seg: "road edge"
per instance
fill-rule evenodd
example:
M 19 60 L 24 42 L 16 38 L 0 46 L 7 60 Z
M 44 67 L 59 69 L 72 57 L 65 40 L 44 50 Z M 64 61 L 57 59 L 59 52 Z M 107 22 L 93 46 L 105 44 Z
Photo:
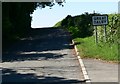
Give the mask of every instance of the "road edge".
M 87 71 L 83 62 L 80 56 L 77 48 L 75 44 L 74 40 L 72 40 L 72 43 L 74 47 L 77 57 L 79 61 L 79 63 L 82 69 L 82 71 L 84 78 L 85 79 L 87 84 L 91 84 L 91 81 L 88 75 Z

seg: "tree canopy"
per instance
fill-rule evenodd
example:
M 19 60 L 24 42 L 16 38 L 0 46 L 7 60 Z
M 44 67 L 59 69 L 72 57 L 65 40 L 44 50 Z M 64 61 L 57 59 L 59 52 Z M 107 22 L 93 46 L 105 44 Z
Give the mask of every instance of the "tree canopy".
M 25 35 L 30 31 L 31 27 L 31 23 L 32 17 L 29 15 L 32 14 L 37 7 L 44 8 L 47 6 L 51 7 L 55 5 L 55 2 L 38 2 L 40 3 L 34 2 L 3 2 L 2 5 L 2 29 L 3 43 L 5 44 L 9 41 L 14 39 L 18 39 L 16 38 L 21 37 Z M 62 1 L 61 0 L 59 1 L 56 0 L 59 5 L 62 5 Z

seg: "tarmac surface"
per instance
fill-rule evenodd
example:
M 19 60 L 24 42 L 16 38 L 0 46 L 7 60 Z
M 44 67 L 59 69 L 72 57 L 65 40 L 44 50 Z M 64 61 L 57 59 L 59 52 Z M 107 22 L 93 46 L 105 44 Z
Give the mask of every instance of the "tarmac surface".
M 25 83 L 34 84 L 86 84 L 84 80 L 84 76 L 82 72 L 82 68 L 78 59 L 73 45 L 69 33 L 62 29 L 54 29 L 46 28 L 44 29 L 35 29 L 30 32 L 29 36 L 21 39 L 22 40 L 18 42 L 7 49 L 3 52 L 2 61 L 3 61 L 0 65 L 2 72 L 2 84 L 27 84 Z M 118 64 L 112 63 L 108 63 L 104 61 L 93 59 L 82 59 L 83 62 L 91 83 L 87 83 L 90 84 L 118 84 Z
M 7 49 L 3 53 L 2 63 L 0 63 L 2 66 L 2 83 L 5 84 L 11 84 L 15 83 L 20 84 L 18 83 L 40 84 L 83 84 L 85 83 L 83 75 L 81 71 L 81 66 L 80 68 L 79 62 L 76 55 L 75 54 L 73 47 L 71 44 L 71 38 L 68 32 L 67 32 L 62 29 L 52 29 L 47 28 L 43 29 L 34 29 L 30 34 L 30 36 L 23 38 L 18 42 Z
M 92 82 L 109 82 L 111 84 L 116 84 L 118 81 L 118 64 L 116 63 L 109 63 L 104 61 L 93 59 L 82 59 L 83 61 L 88 74 L 91 81 Z

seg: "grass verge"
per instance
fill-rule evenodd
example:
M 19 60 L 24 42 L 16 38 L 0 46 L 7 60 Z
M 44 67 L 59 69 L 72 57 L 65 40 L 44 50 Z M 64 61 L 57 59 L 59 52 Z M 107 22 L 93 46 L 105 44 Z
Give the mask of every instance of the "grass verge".
M 80 53 L 80 56 L 83 58 L 91 58 L 100 59 L 110 62 L 118 62 L 118 48 L 117 44 L 113 44 L 105 43 L 101 42 L 103 43 L 98 43 L 98 45 L 95 44 L 94 38 L 92 35 L 91 37 L 81 38 L 76 38 L 74 39 L 75 43 L 75 44 L 77 47 Z

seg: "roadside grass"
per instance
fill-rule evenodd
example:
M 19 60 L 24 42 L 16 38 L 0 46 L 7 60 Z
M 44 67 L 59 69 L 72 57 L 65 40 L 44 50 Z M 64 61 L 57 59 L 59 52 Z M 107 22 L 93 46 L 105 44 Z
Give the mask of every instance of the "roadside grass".
M 75 38 L 74 40 L 77 47 L 79 51 L 81 58 L 91 58 L 103 60 L 110 62 L 118 62 L 118 48 L 117 44 L 113 44 L 105 43 L 101 42 L 103 43 L 98 43 L 98 45 L 95 44 L 94 38 L 92 35 L 91 37 L 81 38 Z

